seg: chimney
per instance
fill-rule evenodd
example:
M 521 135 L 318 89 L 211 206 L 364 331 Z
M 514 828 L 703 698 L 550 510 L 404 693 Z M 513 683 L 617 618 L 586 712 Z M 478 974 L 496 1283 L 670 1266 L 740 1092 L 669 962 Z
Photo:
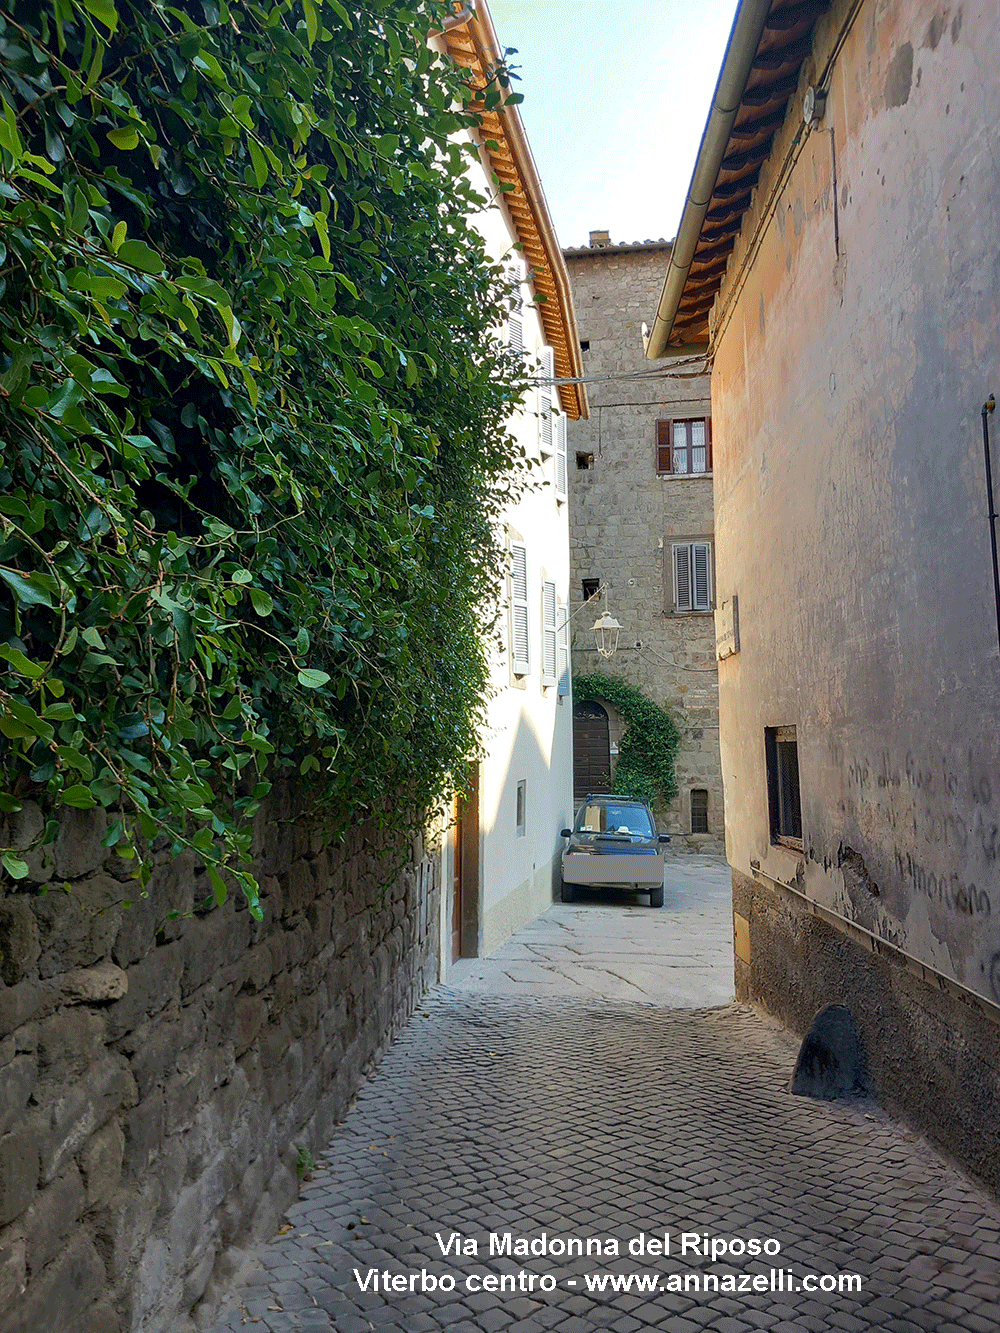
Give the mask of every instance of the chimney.
M 589 233 L 589 244 L 591 248 L 606 248 L 610 246 L 610 236 L 608 230 L 596 230 Z

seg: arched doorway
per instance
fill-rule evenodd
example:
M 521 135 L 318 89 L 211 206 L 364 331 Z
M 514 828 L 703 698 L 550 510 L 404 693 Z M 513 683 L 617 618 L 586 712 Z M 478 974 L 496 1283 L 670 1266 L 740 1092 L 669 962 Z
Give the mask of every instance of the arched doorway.
M 574 799 L 580 802 L 590 793 L 610 791 L 611 777 L 611 766 L 608 712 L 593 699 L 575 703 L 573 713 L 574 761 Z

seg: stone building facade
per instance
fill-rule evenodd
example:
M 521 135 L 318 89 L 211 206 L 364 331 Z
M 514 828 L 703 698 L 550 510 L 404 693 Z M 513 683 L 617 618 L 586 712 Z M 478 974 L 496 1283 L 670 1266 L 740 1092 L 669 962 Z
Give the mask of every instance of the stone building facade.
M 714 618 L 714 531 L 710 439 L 710 386 L 701 361 L 651 369 L 644 353 L 642 322 L 656 302 L 671 249 L 666 241 L 611 245 L 602 233 L 591 233 L 591 246 L 564 251 L 570 275 L 590 404 L 590 419 L 568 423 L 572 642 L 574 672 L 618 674 L 673 714 L 681 735 L 676 764 L 678 795 L 658 816 L 678 847 L 722 848 L 724 833 Z M 607 661 L 598 654 L 591 630 L 596 614 L 608 610 L 623 625 L 617 653 Z M 621 722 L 608 704 L 612 770 Z M 592 612 L 583 605 L 593 586 L 608 585 Z
M 658 307 L 650 307 L 650 358 L 708 348 L 712 361 L 719 600 L 739 607 L 739 642 L 719 665 L 728 858 L 733 869 L 737 992 L 800 1031 L 829 1003 L 849 1006 L 863 1042 L 868 1087 L 997 1189 L 1000 1185 L 1000 701 L 1000 591 L 994 586 L 997 430 L 990 408 L 1000 377 L 996 170 L 996 116 L 1000 84 L 992 43 L 997 7 L 979 0 L 949 6 L 938 0 L 837 0 L 825 8 L 741 0 L 689 195 Z

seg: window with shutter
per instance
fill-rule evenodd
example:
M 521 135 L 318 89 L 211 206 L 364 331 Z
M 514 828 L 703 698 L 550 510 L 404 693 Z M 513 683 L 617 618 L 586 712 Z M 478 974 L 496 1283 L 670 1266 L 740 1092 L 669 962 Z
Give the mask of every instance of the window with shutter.
M 568 611 L 564 603 L 559 603 L 557 607 L 558 627 L 558 695 L 567 698 L 571 693 L 570 683 L 569 622 Z
M 656 425 L 656 464 L 658 473 L 678 475 L 703 475 L 712 471 L 711 418 L 698 418 L 687 420 L 657 420 Z
M 512 671 L 518 675 L 526 675 L 530 670 L 529 619 L 526 546 L 519 543 L 511 543 L 511 570 L 510 574 L 511 596 L 510 602 Z
M 557 501 L 564 501 L 567 496 L 567 474 L 568 470 L 567 455 L 566 417 L 561 413 L 554 418 L 555 480 L 555 491 Z
M 543 347 L 540 356 L 541 365 L 539 373 L 540 378 L 538 404 L 539 447 L 543 455 L 550 455 L 553 451 L 553 441 L 554 427 L 553 406 L 554 390 L 551 382 L 554 376 L 554 357 L 551 347 Z
M 556 586 L 554 581 L 544 580 L 542 586 L 543 635 L 542 680 L 543 687 L 557 684 L 558 648 Z
M 710 611 L 712 606 L 711 575 L 711 542 L 693 542 L 673 545 L 674 587 L 674 608 L 676 612 L 693 611 Z

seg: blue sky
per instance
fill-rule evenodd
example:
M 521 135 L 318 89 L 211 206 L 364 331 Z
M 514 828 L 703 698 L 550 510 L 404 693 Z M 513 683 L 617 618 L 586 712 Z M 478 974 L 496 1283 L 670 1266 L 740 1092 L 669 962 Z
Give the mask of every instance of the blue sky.
M 735 0 L 487 0 L 501 45 L 519 49 L 510 62 L 520 67 L 517 88 L 526 98 L 520 110 L 560 242 L 564 247 L 586 245 L 591 229 L 608 229 L 614 242 L 674 237 L 736 6 Z

